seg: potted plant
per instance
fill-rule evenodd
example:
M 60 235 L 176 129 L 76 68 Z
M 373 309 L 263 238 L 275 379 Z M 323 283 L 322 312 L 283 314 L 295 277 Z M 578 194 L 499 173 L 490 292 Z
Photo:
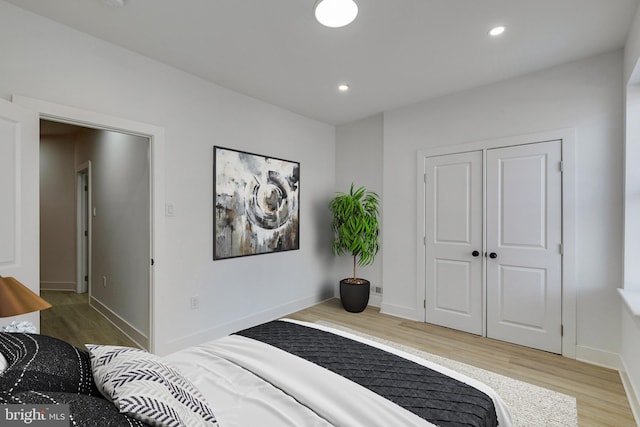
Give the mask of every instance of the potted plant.
M 338 192 L 328 205 L 333 217 L 331 226 L 334 234 L 334 239 L 331 247 L 333 255 L 341 255 L 349 252 L 353 258 L 353 277 L 347 278 L 340 281 L 340 294 L 343 307 L 349 312 L 360 312 L 364 310 L 368 303 L 370 291 L 370 281 L 357 277 L 356 270 L 356 265 L 363 266 L 372 264 L 379 249 L 379 224 L 378 219 L 379 197 L 376 193 L 367 191 L 365 187 L 355 188 L 352 182 L 349 193 Z

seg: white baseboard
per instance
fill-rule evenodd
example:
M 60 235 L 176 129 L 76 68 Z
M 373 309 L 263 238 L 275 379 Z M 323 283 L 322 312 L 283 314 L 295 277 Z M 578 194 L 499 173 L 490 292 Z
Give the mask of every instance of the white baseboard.
M 368 304 L 370 306 L 376 307 L 380 308 L 382 301 L 381 295 L 372 293 L 370 296 Z
M 638 396 L 628 375 L 624 361 L 620 355 L 605 351 L 584 346 L 576 346 L 576 360 L 611 369 L 618 371 L 628 400 L 634 417 L 636 421 L 636 424 L 640 425 L 640 403 L 638 400 Z
M 241 330 L 285 316 L 289 314 L 312 306 L 333 298 L 333 295 L 325 293 L 298 300 L 255 314 L 221 325 L 195 332 L 170 341 L 164 347 L 160 355 L 167 354 L 191 346 L 195 345 L 225 336 L 235 332 Z
M 640 426 L 640 402 L 638 399 L 638 395 L 635 391 L 632 383 L 625 369 L 622 370 L 620 370 L 620 377 L 622 382 L 634 417 L 636 422 L 636 424 Z
M 422 318 L 422 311 L 415 308 L 406 307 L 402 306 L 398 306 L 382 302 L 380 309 L 381 313 L 419 322 L 424 321 Z
M 76 282 L 67 282 L 45 281 L 40 281 L 40 290 L 61 291 L 76 291 Z
M 621 358 L 619 354 L 584 346 L 576 345 L 576 360 L 607 368 L 613 369 L 619 371 L 623 371 L 623 366 Z
M 131 325 L 117 314 L 103 304 L 95 298 L 91 296 L 90 301 L 90 306 L 103 316 L 119 330 L 135 343 L 143 349 L 148 350 L 150 346 L 150 342 L 149 337 Z

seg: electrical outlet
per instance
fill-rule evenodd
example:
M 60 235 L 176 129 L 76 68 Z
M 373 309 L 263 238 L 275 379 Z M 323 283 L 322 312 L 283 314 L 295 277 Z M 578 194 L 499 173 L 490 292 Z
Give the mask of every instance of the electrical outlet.
M 175 207 L 174 203 L 170 202 L 167 202 L 165 205 L 165 216 L 170 217 L 174 217 L 176 216 L 175 211 Z
M 190 306 L 192 310 L 200 309 L 199 308 L 199 299 L 198 295 L 192 295 L 190 299 Z

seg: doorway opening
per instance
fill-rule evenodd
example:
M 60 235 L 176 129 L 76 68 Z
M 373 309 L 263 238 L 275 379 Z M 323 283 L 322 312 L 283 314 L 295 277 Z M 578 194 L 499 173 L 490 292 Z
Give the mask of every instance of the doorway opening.
M 12 102 L 23 108 L 37 113 L 40 118 L 55 122 L 78 125 L 93 129 L 110 130 L 131 135 L 136 135 L 146 138 L 148 150 L 147 154 L 149 183 L 149 191 L 145 193 L 150 197 L 148 214 L 150 218 L 148 256 L 147 263 L 149 275 L 148 286 L 148 334 L 140 334 L 141 347 L 145 348 L 152 352 L 161 352 L 162 345 L 156 344 L 160 341 L 157 335 L 161 331 L 155 327 L 155 313 L 158 305 L 162 300 L 157 291 L 166 288 L 166 263 L 154 262 L 155 259 L 165 260 L 165 222 L 164 213 L 165 209 L 164 164 L 164 129 L 154 125 L 54 103 L 19 95 L 12 95 Z M 31 155 L 33 164 L 38 164 L 37 152 Z M 93 259 L 99 256 L 93 253 Z M 115 321 L 119 318 L 114 316 Z
M 49 316 L 42 328 L 51 334 L 68 333 L 74 338 L 83 337 L 88 341 L 105 340 L 122 333 L 139 347 L 149 349 L 151 276 L 150 268 L 151 250 L 151 212 L 150 141 L 148 137 L 50 120 L 41 119 L 40 147 L 41 291 L 66 291 L 77 295 L 63 300 L 70 306 L 84 301 L 91 309 L 92 316 L 97 312 L 111 324 L 100 321 L 85 321 L 89 313 L 77 314 L 80 309 L 67 311 L 63 329 L 50 320 L 61 318 Z

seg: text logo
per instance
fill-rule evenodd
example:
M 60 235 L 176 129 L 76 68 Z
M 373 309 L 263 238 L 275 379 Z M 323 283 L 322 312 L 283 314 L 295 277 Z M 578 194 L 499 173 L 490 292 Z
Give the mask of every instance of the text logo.
M 25 405 L 15 404 L 0 405 L 0 424 L 3 426 L 26 426 L 49 427 L 69 427 L 69 404 L 41 405 L 35 405 L 27 404 Z

